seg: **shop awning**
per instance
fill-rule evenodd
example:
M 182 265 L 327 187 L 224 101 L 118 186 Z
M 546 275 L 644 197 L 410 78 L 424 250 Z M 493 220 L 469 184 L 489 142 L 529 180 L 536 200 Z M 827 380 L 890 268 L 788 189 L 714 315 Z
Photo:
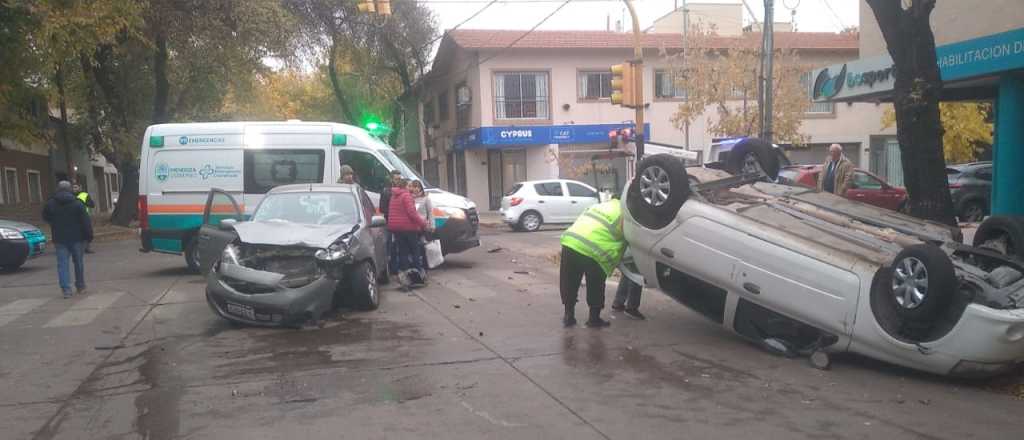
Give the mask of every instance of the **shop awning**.
M 455 150 L 478 149 L 501 149 L 554 144 L 585 144 L 608 143 L 608 133 L 613 130 L 635 127 L 632 123 L 620 123 L 618 124 L 591 124 L 483 127 L 476 128 L 464 131 L 455 136 L 454 141 Z M 644 140 L 650 140 L 650 124 L 645 124 Z

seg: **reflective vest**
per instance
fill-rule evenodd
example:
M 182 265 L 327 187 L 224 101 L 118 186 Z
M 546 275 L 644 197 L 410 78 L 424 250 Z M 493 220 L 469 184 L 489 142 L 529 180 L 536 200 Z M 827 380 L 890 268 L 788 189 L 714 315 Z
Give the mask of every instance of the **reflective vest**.
M 91 209 L 89 208 L 87 204 L 89 196 L 87 192 L 83 191 L 83 192 L 78 193 L 76 197 L 82 202 L 87 214 L 91 214 Z
M 622 212 L 621 203 L 618 199 L 590 206 L 562 235 L 560 241 L 562 245 L 571 249 L 598 262 L 607 276 L 611 275 L 621 259 L 626 246 L 623 234 L 621 220 Z

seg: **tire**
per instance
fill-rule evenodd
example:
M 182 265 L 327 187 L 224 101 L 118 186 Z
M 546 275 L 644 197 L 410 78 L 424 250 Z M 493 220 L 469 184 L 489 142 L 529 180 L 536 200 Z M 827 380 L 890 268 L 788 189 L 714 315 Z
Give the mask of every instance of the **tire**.
M 982 221 L 986 214 L 987 210 L 983 201 L 975 199 L 964 202 L 958 215 L 960 222 L 968 222 L 973 223 Z
M 379 292 L 376 274 L 376 270 L 371 262 L 367 261 L 363 261 L 355 265 L 352 269 L 348 277 L 350 282 L 348 293 L 354 307 L 360 310 L 368 311 L 377 309 L 379 306 Z
M 186 243 L 183 249 L 183 254 L 187 268 L 190 273 L 197 274 L 200 272 L 200 265 L 197 239 L 195 233 L 186 239 Z
M 901 251 L 885 271 L 889 282 L 874 287 L 883 291 L 882 300 L 883 306 L 892 308 L 896 316 L 913 327 L 922 330 L 930 329 L 950 304 L 958 285 L 952 261 L 941 248 L 928 244 L 921 244 L 908 247 Z
M 1006 255 L 1024 258 L 1024 216 L 991 216 L 983 222 L 974 235 L 973 246 L 996 250 Z
M 661 229 L 671 223 L 680 209 L 691 193 L 690 180 L 683 161 L 665 153 L 646 157 L 639 164 L 637 175 L 630 184 L 626 197 L 627 208 L 631 216 L 641 225 L 650 229 Z
M 736 175 L 755 172 L 762 172 L 773 180 L 777 179 L 780 168 L 779 158 L 772 145 L 757 138 L 747 138 L 737 143 L 730 151 L 725 161 L 724 167 L 727 172 Z
M 912 215 L 910 214 L 909 201 L 905 201 L 900 204 L 897 209 L 897 213 L 898 212 L 905 215 Z
M 525 212 L 521 215 L 517 224 L 520 230 L 527 232 L 534 232 L 540 229 L 540 228 L 543 223 L 543 218 L 539 212 L 531 210 Z

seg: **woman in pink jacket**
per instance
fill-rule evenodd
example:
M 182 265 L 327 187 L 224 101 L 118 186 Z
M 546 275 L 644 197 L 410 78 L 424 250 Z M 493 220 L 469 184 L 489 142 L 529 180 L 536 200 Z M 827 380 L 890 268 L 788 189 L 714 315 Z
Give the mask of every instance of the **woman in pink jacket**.
M 419 276 L 425 273 L 418 255 L 419 237 L 427 228 L 426 220 L 419 214 L 412 196 L 403 184 L 392 188 L 391 196 L 388 209 L 388 229 L 392 234 L 397 254 L 397 266 L 399 281 L 404 285 L 408 285 L 408 273 L 410 269 L 415 270 Z

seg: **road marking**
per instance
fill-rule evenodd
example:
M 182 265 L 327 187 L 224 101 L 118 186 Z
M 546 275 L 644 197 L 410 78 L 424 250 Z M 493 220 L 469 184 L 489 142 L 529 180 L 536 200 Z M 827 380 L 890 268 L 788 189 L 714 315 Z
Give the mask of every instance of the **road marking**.
M 14 301 L 0 308 L 0 327 L 1 327 L 13 321 L 39 307 L 53 299 L 53 298 L 38 298 L 34 299 L 23 299 Z
M 110 293 L 88 295 L 81 301 L 71 309 L 59 315 L 43 326 L 44 328 L 67 327 L 88 324 L 107 308 L 119 299 L 125 292 L 112 292 Z

